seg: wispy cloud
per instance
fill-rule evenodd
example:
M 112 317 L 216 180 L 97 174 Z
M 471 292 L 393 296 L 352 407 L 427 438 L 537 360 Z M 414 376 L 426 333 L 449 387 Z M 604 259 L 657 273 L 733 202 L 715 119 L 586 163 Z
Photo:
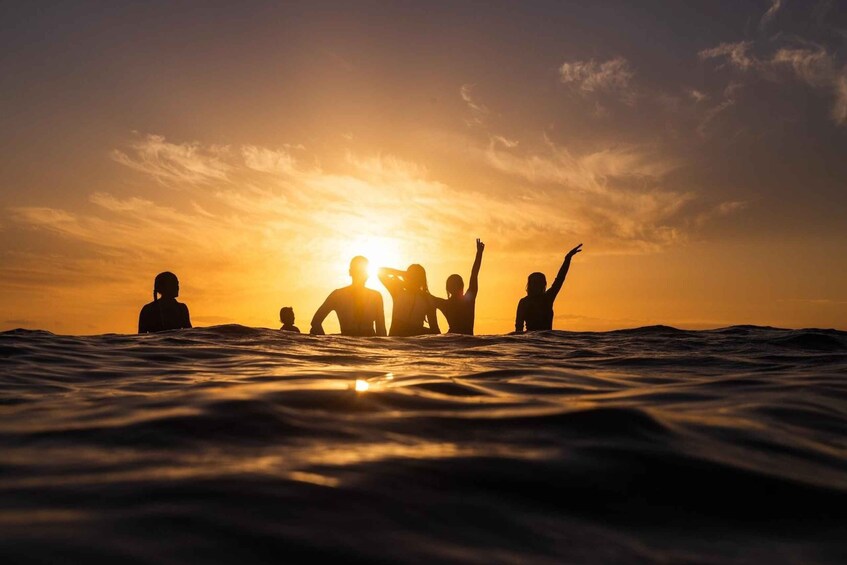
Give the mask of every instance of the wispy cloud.
M 731 82 L 722 90 L 720 102 L 708 108 L 700 119 L 696 129 L 696 133 L 702 137 L 706 136 L 714 120 L 723 113 L 733 107 L 736 103 L 736 94 L 742 87 L 741 83 L 735 82 Z
M 170 143 L 161 135 L 148 135 L 143 139 L 132 144 L 133 154 L 114 149 L 111 154 L 114 160 L 131 168 L 149 175 L 161 182 L 178 184 L 182 183 L 197 184 L 226 180 L 229 167 L 223 160 L 229 151 L 227 146 L 202 146 L 198 143 Z
M 691 88 L 693 89 L 687 89 L 686 92 L 690 98 L 696 102 L 702 102 L 708 99 L 709 97 L 707 94 L 699 90 Z
M 769 62 L 776 67 L 789 67 L 799 79 L 813 87 L 823 87 L 831 85 L 836 74 L 833 57 L 822 48 L 813 49 L 803 48 L 782 48 L 775 53 Z
M 835 84 L 836 94 L 836 99 L 832 111 L 833 118 L 838 124 L 843 125 L 847 124 L 847 71 L 842 71 L 838 77 Z
M 757 59 L 749 53 L 752 43 L 747 41 L 732 43 L 722 43 L 715 47 L 702 50 L 698 53 L 700 60 L 721 59 L 726 63 L 743 70 L 751 69 L 758 65 Z
M 337 263 L 340 259 L 337 242 L 349 240 L 352 234 L 390 236 L 404 249 L 435 256 L 471 233 L 499 233 L 506 251 L 524 252 L 526 241 L 539 249 L 559 248 L 562 240 L 591 235 L 599 252 L 648 252 L 684 239 L 697 211 L 684 212 L 696 195 L 666 186 L 666 177 L 678 164 L 648 148 L 629 146 L 576 155 L 548 140 L 534 150 L 515 140 L 496 135 L 478 151 L 482 165 L 526 181 L 505 195 L 455 188 L 431 178 L 427 167 L 386 154 L 362 155 L 348 152 L 341 161 L 318 166 L 302 166 L 289 149 L 272 149 L 251 145 L 224 152 L 211 145 L 168 143 L 159 136 L 148 136 L 144 143 L 134 144 L 122 162 L 159 180 L 164 173 L 160 167 L 137 165 L 150 162 L 148 145 L 167 146 L 168 163 L 172 152 L 187 158 L 210 159 L 214 167 L 184 166 L 166 179 L 184 178 L 181 193 L 189 199 L 165 205 L 148 196 L 121 197 L 105 192 L 95 192 L 88 199 L 100 212 L 74 212 L 60 208 L 18 206 L 9 211 L 14 224 L 39 229 L 85 244 L 93 253 L 88 260 L 108 260 L 118 272 L 130 273 L 146 265 L 152 270 L 180 264 L 198 277 L 203 272 L 225 272 L 213 284 L 253 293 L 239 277 L 252 272 L 254 281 L 268 278 L 254 274 L 269 265 Z M 225 171 L 224 177 L 202 174 L 203 183 L 183 170 Z M 206 185 L 209 178 L 219 178 L 211 192 Z
M 806 42 L 801 42 L 802 47 L 782 47 L 772 51 L 769 56 L 758 58 L 750 54 L 752 41 L 733 43 L 723 43 L 716 47 L 700 51 L 699 55 L 702 60 L 719 59 L 726 61 L 721 67 L 728 65 L 745 72 L 754 72 L 772 82 L 782 82 L 785 78 L 785 70 L 791 76 L 813 88 L 831 91 L 834 98 L 831 114 L 833 121 L 839 125 L 847 125 L 847 96 L 844 85 L 847 80 L 847 67 L 839 64 L 835 54 L 818 45 L 810 45 Z M 725 101 L 711 111 L 712 115 L 721 111 L 733 103 L 731 97 L 725 97 Z M 707 116 L 706 123 L 712 119 Z
M 822 47 L 813 48 L 781 48 L 773 56 L 769 63 L 775 68 L 788 68 L 797 79 L 812 87 L 831 91 L 834 98 L 831 115 L 837 125 L 847 125 L 847 66 L 839 67 L 835 55 L 828 52 Z
M 602 62 L 598 62 L 594 60 L 565 62 L 559 68 L 559 77 L 561 82 L 572 86 L 584 93 L 606 92 L 618 94 L 628 101 L 632 102 L 634 94 L 630 89 L 630 83 L 635 75 L 627 60 L 621 56 Z
M 261 172 L 288 175 L 294 174 L 297 170 L 298 163 L 289 149 L 272 149 L 250 145 L 246 145 L 241 148 L 241 153 L 247 168 Z
M 767 27 L 776 16 L 780 10 L 783 5 L 783 0 L 771 0 L 771 5 L 762 17 L 759 24 L 759 28 L 762 30 L 766 29 Z
M 662 156 L 654 149 L 636 146 L 614 147 L 583 155 L 576 155 L 546 139 L 541 148 L 531 151 L 516 152 L 511 148 L 492 142 L 484 153 L 485 161 L 495 169 L 525 179 L 533 188 L 524 195 L 525 200 L 540 202 L 556 200 L 562 203 L 562 212 L 544 216 L 559 216 L 558 225 L 565 221 L 572 233 L 592 233 L 602 247 L 619 252 L 633 252 L 654 251 L 686 239 L 690 227 L 698 223 L 696 208 L 685 210 L 698 199 L 694 192 L 675 189 L 667 186 L 667 176 L 680 165 L 675 160 Z
M 478 125 L 483 123 L 484 118 L 489 112 L 488 108 L 483 104 L 476 101 L 473 96 L 473 89 L 475 85 L 471 84 L 463 84 L 460 88 L 460 96 L 469 109 L 472 117 L 466 122 L 470 125 Z

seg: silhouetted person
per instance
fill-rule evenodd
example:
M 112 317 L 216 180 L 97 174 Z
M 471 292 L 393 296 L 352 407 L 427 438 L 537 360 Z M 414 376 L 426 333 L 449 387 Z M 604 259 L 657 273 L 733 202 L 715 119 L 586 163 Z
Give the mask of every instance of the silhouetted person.
M 179 282 L 176 276 L 170 272 L 162 272 L 156 276 L 154 283 L 153 302 L 146 304 L 140 311 L 138 333 L 144 333 L 155 332 L 192 327 L 187 305 L 177 302 L 176 298 L 179 296 Z
M 279 329 L 283 331 L 298 333 L 301 333 L 299 329 L 294 324 L 295 320 L 295 316 L 294 311 L 292 307 L 284 307 L 280 309 L 279 315 L 280 317 L 280 322 L 284 325 Z
M 425 270 L 421 265 L 413 264 L 405 271 L 387 268 L 380 268 L 379 273 L 379 279 L 387 289 L 393 298 L 392 321 L 389 336 L 413 336 L 432 333 L 436 334 L 440 333 L 438 325 L 435 304 L 428 290 Z
M 515 332 L 522 333 L 525 325 L 526 331 L 547 330 L 552 330 L 553 315 L 553 303 L 563 284 L 570 267 L 572 257 L 581 251 L 582 243 L 568 252 L 552 285 L 547 289 L 547 283 L 545 275 L 539 272 L 535 272 L 529 275 L 526 290 L 528 295 L 520 300 L 517 309 L 515 328 Z
M 312 319 L 310 333 L 316 335 L 324 335 L 322 324 L 331 311 L 335 311 L 338 318 L 342 336 L 386 336 L 382 294 L 377 291 L 364 287 L 368 277 L 368 261 L 365 257 L 357 256 L 351 260 L 349 271 L 352 281 L 351 285 L 333 291 L 317 311 Z
M 478 293 L 478 279 L 484 247 L 484 243 L 476 239 L 476 256 L 472 267 L 468 289 L 465 294 L 464 289 L 464 282 L 461 276 L 457 274 L 450 275 L 446 282 L 447 299 L 436 297 L 432 298 L 437 308 L 441 310 L 447 319 L 449 326 L 448 332 L 461 334 L 474 335 L 475 304 Z

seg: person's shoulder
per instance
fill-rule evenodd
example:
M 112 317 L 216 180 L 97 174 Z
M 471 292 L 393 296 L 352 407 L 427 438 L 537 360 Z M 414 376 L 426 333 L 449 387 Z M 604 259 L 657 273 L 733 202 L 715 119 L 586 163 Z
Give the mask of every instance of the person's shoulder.
M 156 305 L 156 301 L 153 301 L 143 306 L 141 310 L 141 315 L 145 315 L 147 313 L 152 311 Z
M 367 291 L 367 295 L 373 298 L 373 299 L 377 299 L 382 300 L 382 295 L 379 291 L 372 289 L 366 288 L 365 290 Z
M 324 303 L 329 303 L 331 304 L 339 298 L 344 296 L 346 292 L 344 292 L 347 287 L 342 287 L 344 288 L 339 288 L 331 291 L 327 296 Z

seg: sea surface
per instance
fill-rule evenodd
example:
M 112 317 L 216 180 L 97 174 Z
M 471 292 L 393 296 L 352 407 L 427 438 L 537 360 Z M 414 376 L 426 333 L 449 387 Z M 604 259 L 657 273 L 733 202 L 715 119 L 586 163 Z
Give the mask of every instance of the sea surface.
M 385 338 L 314 337 L 231 325 L 147 335 L 61 336 L 42 331 L 16 330 L 0 334 L 0 563 L 381 563 L 847 563 L 847 333 L 831 330 L 787 330 L 746 325 L 708 331 L 684 331 L 661 326 L 602 333 L 545 332 L 516 336 Z

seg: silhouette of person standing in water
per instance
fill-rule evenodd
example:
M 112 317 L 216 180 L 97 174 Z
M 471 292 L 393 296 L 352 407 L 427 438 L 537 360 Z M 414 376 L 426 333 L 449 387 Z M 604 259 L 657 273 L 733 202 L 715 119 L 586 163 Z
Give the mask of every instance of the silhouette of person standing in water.
M 581 251 L 582 243 L 568 252 L 552 285 L 547 289 L 547 283 L 545 275 L 540 272 L 534 272 L 528 276 L 526 291 L 527 295 L 519 301 L 516 314 L 515 333 L 523 333 L 525 325 L 526 331 L 551 330 L 553 319 L 553 304 L 566 278 L 573 256 Z
M 457 274 L 450 275 L 446 282 L 447 299 L 436 297 L 432 298 L 437 308 L 441 310 L 447 319 L 449 326 L 448 332 L 461 334 L 474 335 L 475 304 L 478 292 L 478 277 L 485 245 L 477 238 L 476 243 L 476 255 L 472 268 L 467 293 L 464 292 L 464 282 L 461 276 Z
M 140 312 L 138 332 L 143 333 L 156 332 L 175 329 L 192 328 L 187 305 L 177 302 L 176 298 L 179 296 L 179 282 L 176 276 L 170 272 L 162 272 L 156 276 L 154 283 L 153 301 L 145 305 Z
M 435 304 L 428 290 L 425 270 L 421 265 L 413 264 L 405 271 L 382 267 L 379 271 L 379 278 L 393 298 L 392 320 L 389 336 L 413 336 L 425 334 L 436 334 L 440 333 L 438 325 Z
M 279 330 L 284 331 L 297 333 L 301 333 L 299 329 L 294 324 L 295 320 L 295 316 L 294 311 L 292 307 L 284 307 L 280 309 L 279 315 L 280 317 L 280 321 L 283 325 Z
M 314 335 L 324 335 L 322 324 L 331 311 L 335 311 L 339 321 L 341 334 L 347 336 L 385 336 L 386 334 L 382 295 L 377 291 L 365 287 L 368 277 L 368 261 L 365 257 L 357 256 L 351 260 L 349 271 L 352 281 L 351 285 L 336 290 L 331 293 L 317 311 L 312 319 L 310 333 Z

